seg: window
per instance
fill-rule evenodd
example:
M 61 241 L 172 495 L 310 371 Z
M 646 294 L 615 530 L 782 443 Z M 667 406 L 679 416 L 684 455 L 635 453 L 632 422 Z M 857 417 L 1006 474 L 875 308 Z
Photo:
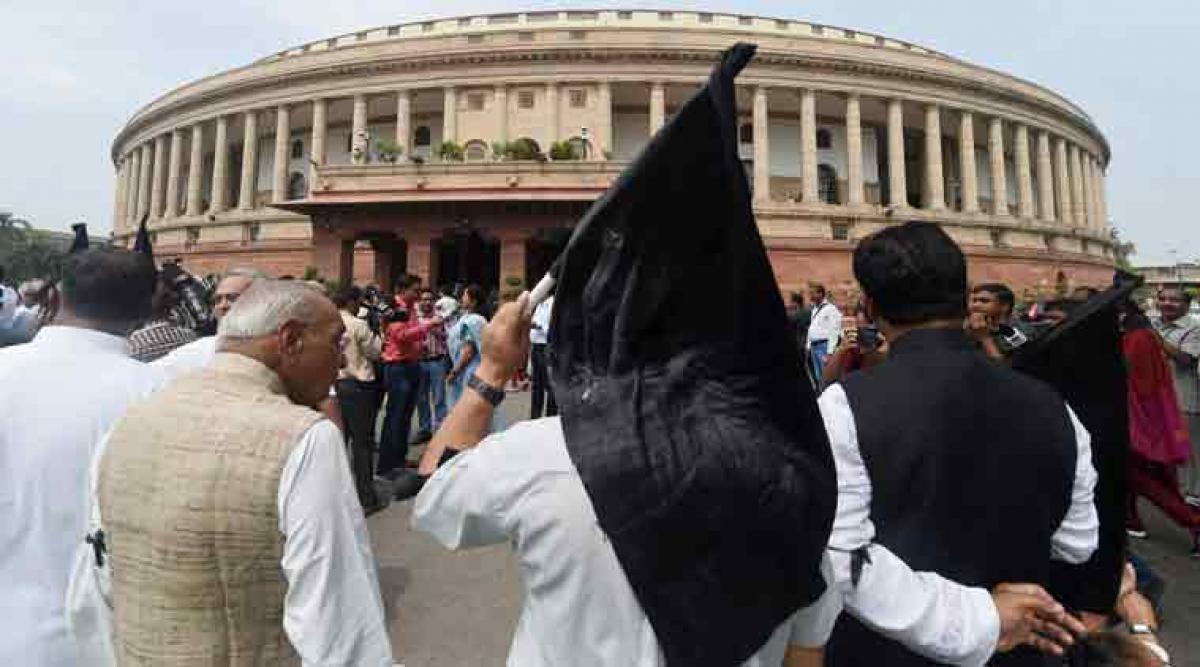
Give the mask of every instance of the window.
M 326 41 L 326 46 L 331 49 L 336 48 L 337 44 L 337 38 L 332 38 L 327 40 Z
M 586 21 L 598 20 L 598 12 L 592 11 L 569 11 L 567 15 L 568 20 L 577 21 L 575 20 Z
M 618 11 L 617 15 L 618 19 L 623 20 L 631 20 L 634 14 L 630 11 Z
M 467 105 L 467 109 L 471 111 L 479 111 L 484 109 L 484 94 L 481 92 L 472 92 L 467 94 L 466 99 Z
M 535 38 L 535 34 L 532 32 L 519 32 L 518 37 L 519 41 L 526 42 L 532 42 Z
M 587 101 L 587 91 L 584 89 L 571 89 L 568 91 L 569 105 L 572 108 L 582 108 L 586 107 Z
M 243 228 L 243 237 L 246 242 L 257 242 L 260 238 L 261 232 L 261 228 L 259 223 L 247 223 Z
M 991 240 L 993 247 L 1000 248 L 1005 247 L 1001 230 L 991 230 L 990 234 Z
M 819 25 L 814 25 L 811 27 L 813 35 L 824 35 L 824 30 L 823 26 Z
M 582 40 L 586 39 L 586 31 L 578 30 L 574 30 L 569 32 L 569 39 L 574 40 Z
M 877 46 L 885 46 L 886 42 L 885 38 L 883 37 L 878 36 L 874 38 L 874 41 Z
M 832 147 L 831 134 L 826 128 L 819 128 L 816 133 L 816 147 L 819 149 L 831 149 Z
M 826 164 L 822 164 L 818 166 L 818 196 L 820 201 L 829 204 L 837 204 L 839 200 L 838 197 L 838 189 L 837 174 L 833 167 Z
M 387 32 L 388 36 L 397 36 L 400 31 L 400 26 L 389 26 Z
M 473 35 L 467 35 L 467 44 L 480 44 L 484 42 L 484 35 L 477 34 Z
M 748 26 L 752 25 L 753 20 L 751 17 L 747 17 L 743 16 L 738 18 L 739 25 Z
M 290 200 L 304 199 L 307 194 L 307 184 L 305 176 L 300 172 L 297 171 L 290 174 L 287 187 L 287 198 Z
M 471 25 L 472 21 L 471 17 L 458 18 L 458 27 L 466 27 Z
M 290 153 L 291 159 L 303 159 L 304 155 L 304 146 L 303 141 L 299 139 L 296 139 L 291 142 Z
M 786 30 L 789 28 L 789 22 L 785 20 L 776 20 L 775 25 L 777 29 Z
M 533 109 L 535 102 L 534 92 L 528 90 L 518 91 L 518 108 L 523 109 Z
M 667 11 L 659 11 L 658 16 L 659 20 L 666 21 L 672 21 L 674 17 L 673 12 Z
M 467 161 L 484 161 L 487 157 L 487 146 L 482 140 L 469 140 L 464 147 L 464 156 Z
M 845 241 L 849 240 L 849 232 L 850 224 L 843 222 L 831 222 L 831 235 L 834 241 Z
M 186 230 L 186 237 L 185 241 L 187 245 L 192 245 L 198 242 L 200 237 L 200 227 L 188 227 Z
M 856 31 L 852 30 L 844 30 L 844 36 L 848 39 L 856 39 L 857 35 Z
M 752 144 L 754 136 L 753 125 L 749 122 L 744 122 L 739 129 L 739 142 L 745 144 Z
M 698 21 L 701 23 L 713 23 L 713 15 L 710 13 L 700 13 L 698 16 Z
M 431 132 L 429 126 L 418 126 L 414 133 L 414 146 L 419 147 L 429 147 L 431 144 Z
M 356 34 L 356 41 L 366 41 L 367 37 L 367 33 L 365 32 L 360 32 Z
M 436 25 L 432 22 L 426 22 L 421 25 L 422 32 L 432 32 Z

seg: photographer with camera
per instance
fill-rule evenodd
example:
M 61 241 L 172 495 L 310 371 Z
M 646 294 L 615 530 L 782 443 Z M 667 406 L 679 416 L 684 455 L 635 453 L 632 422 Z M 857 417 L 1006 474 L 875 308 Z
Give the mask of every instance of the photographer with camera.
M 824 367 L 821 379 L 821 386 L 825 387 L 840 381 L 849 373 L 871 367 L 883 361 L 887 353 L 887 344 L 877 328 L 868 318 L 864 307 L 860 303 L 855 305 L 851 316 L 843 318 L 841 340 L 837 349 L 829 358 Z

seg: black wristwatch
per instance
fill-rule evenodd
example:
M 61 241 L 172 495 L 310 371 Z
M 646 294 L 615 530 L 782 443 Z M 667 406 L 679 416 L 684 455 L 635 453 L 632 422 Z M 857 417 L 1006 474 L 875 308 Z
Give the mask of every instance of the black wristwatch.
M 502 402 L 506 395 L 503 389 L 489 384 L 485 382 L 473 372 L 467 381 L 467 386 L 472 389 L 477 393 L 486 401 L 494 407 L 498 406 Z

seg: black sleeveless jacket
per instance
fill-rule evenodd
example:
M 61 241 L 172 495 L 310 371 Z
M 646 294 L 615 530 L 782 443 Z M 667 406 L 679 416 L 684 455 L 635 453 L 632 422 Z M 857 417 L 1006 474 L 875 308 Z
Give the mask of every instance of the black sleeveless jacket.
M 1077 449 L 1074 431 L 1062 399 L 1044 384 L 1011 371 L 988 359 L 962 331 L 945 329 L 913 330 L 895 341 L 884 364 L 846 378 L 842 383 L 855 419 L 859 447 L 872 484 L 871 516 L 876 528 L 876 542 L 888 548 L 916 571 L 931 571 L 963 585 L 991 588 L 1000 582 L 1047 582 L 1052 538 L 1070 506 Z M 828 665 L 926 665 L 934 663 L 875 633 L 848 615 L 843 615 L 830 642 Z M 1038 655 L 1011 655 L 1003 664 L 1040 664 Z

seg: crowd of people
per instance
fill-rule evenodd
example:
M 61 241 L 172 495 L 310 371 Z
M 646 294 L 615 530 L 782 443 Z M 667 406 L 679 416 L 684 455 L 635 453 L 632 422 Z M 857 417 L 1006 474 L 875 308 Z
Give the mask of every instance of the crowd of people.
M 216 283 L 211 304 L 217 335 L 194 331 L 172 315 L 180 298 L 143 255 L 106 247 L 70 255 L 48 301 L 20 303 L 39 322 L 30 341 L 0 351 L 5 414 L 21 415 L 0 427 L 0 471 L 6 515 L 0 559 L 0 664 L 220 664 L 393 665 L 365 516 L 383 508 L 377 477 L 392 479 L 401 499 L 417 495 L 412 524 L 452 550 L 512 540 L 523 565 L 526 599 L 508 665 L 660 665 L 655 635 L 594 515 L 566 449 L 548 377 L 550 302 L 530 305 L 527 295 L 500 307 L 489 324 L 483 290 L 467 285 L 456 296 L 406 276 L 389 298 L 375 288 L 340 287 L 329 296 L 320 284 L 272 279 L 252 268 L 232 269 Z M 792 311 L 792 324 L 814 381 L 825 387 L 819 402 L 837 471 L 838 506 L 821 575 L 827 592 L 775 629 L 747 665 L 983 664 L 1001 653 L 1016 664 L 1042 664 L 1031 649 L 1073 655 L 1074 664 L 1165 665 L 1153 603 L 1138 590 L 1146 565 L 1132 557 L 1108 613 L 1082 623 L 1049 595 L 1052 564 L 1084 564 L 1097 548 L 1096 478 L 1087 428 L 1055 392 L 1006 368 L 1005 359 L 1081 303 L 1067 299 L 1041 307 L 1047 321 L 1015 317 L 1012 291 L 998 283 L 966 287 L 962 254 L 935 226 L 905 225 L 867 238 L 854 256 L 862 300 L 845 319 L 820 285 L 811 288 L 812 312 Z M 1129 367 L 1130 459 L 1129 535 L 1145 537 L 1135 498 L 1146 497 L 1194 535 L 1198 529 L 1195 460 L 1200 340 L 1185 291 L 1168 287 L 1157 296 L 1163 322 L 1153 325 L 1132 301 L 1122 306 L 1123 351 Z M 529 368 L 534 392 L 532 419 L 504 428 L 495 410 L 514 374 Z M 424 444 L 418 466 L 408 463 L 410 446 Z M 1114 618 L 1126 622 L 1128 633 L 1103 631 Z M 1190 464 L 1182 491 L 1175 469 Z M 900 256 L 925 268 L 897 268 Z

